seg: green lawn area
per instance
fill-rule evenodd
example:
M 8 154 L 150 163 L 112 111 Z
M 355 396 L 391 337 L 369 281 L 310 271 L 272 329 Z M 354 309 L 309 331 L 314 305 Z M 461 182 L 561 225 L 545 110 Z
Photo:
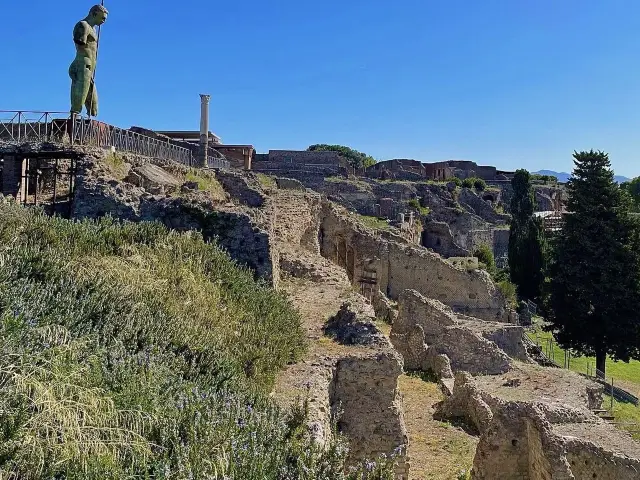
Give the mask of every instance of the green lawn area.
M 613 378 L 614 384 L 640 397 L 640 361 L 616 362 L 607 357 L 605 374 L 608 382 Z M 640 408 L 630 403 L 625 403 L 614 400 L 611 412 L 615 418 L 616 426 L 621 429 L 629 431 L 635 439 L 640 440 Z M 527 333 L 530 338 L 541 346 L 545 354 L 554 360 L 558 365 L 563 365 L 565 361 L 565 351 L 556 344 L 554 339 L 549 351 L 549 340 L 554 338 L 551 333 L 542 331 L 540 323 L 543 319 L 535 318 L 535 328 Z M 571 357 L 569 367 L 572 371 L 587 374 L 587 364 L 592 371 L 596 362 L 594 357 Z M 602 407 L 609 410 L 611 406 L 611 399 L 610 395 L 605 395 Z
M 367 227 L 375 229 L 389 230 L 390 226 L 386 220 L 373 216 L 358 215 L 357 216 L 361 223 Z
M 630 393 L 640 395 L 640 361 L 633 360 L 628 363 L 622 362 L 616 362 L 608 358 L 606 365 L 606 373 L 607 380 L 614 378 L 614 385 L 619 381 L 634 390 Z M 534 331 L 528 332 L 530 338 L 541 346 L 544 352 L 558 364 L 563 366 L 565 355 L 564 350 L 557 345 L 554 338 L 551 353 L 548 349 L 548 341 L 553 338 L 551 332 L 543 332 L 538 322 Z M 570 369 L 577 372 L 586 374 L 588 363 L 593 371 L 595 364 L 595 358 L 591 357 L 574 357 L 572 356 L 570 360 Z
M 615 418 L 614 422 L 618 428 L 629 431 L 636 440 L 640 440 L 640 408 L 628 403 L 624 403 L 614 400 L 612 412 Z M 603 403 L 603 408 L 609 409 L 611 405 L 611 397 L 606 394 Z

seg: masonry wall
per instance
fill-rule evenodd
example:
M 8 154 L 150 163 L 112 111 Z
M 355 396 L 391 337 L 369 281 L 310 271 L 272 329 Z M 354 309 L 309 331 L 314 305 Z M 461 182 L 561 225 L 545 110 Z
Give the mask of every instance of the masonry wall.
M 322 255 L 345 268 L 354 286 L 359 286 L 362 278 L 374 274 L 378 288 L 390 298 L 395 299 L 406 289 L 414 289 L 425 296 L 436 299 L 462 313 L 487 320 L 508 321 L 509 315 L 505 307 L 505 300 L 486 272 L 462 270 L 444 261 L 440 256 L 421 247 L 383 240 L 380 236 L 356 224 L 348 215 L 339 213 L 335 206 L 328 204 L 323 205 L 322 222 L 320 227 L 321 251 Z
M 396 470 L 396 480 L 407 480 L 409 468 L 405 460 L 408 437 L 402 415 L 401 400 L 396 378 L 402 373 L 402 363 L 397 353 L 390 351 L 367 358 L 350 357 L 341 359 L 337 363 L 330 397 L 334 414 L 338 421 L 338 430 L 347 435 L 350 441 L 349 463 L 375 458 L 382 454 L 389 455 L 395 452 L 399 457 L 399 464 Z

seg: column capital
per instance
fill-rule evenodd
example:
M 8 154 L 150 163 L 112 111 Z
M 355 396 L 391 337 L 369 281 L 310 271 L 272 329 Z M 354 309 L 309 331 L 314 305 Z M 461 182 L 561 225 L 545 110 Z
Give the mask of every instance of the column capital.
M 202 104 L 203 103 L 209 103 L 211 96 L 207 94 L 200 94 Z

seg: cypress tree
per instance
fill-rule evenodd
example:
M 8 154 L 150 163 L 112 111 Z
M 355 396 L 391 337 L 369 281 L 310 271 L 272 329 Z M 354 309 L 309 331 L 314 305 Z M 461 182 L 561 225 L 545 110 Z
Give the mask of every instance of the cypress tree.
M 639 357 L 640 335 L 640 265 L 638 253 L 638 227 L 629 214 L 629 199 L 616 184 L 607 154 L 593 151 L 574 153 L 574 172 L 568 183 L 568 211 L 562 233 L 557 242 L 550 272 L 548 312 L 552 324 L 549 328 L 561 346 L 582 354 L 596 357 L 596 367 L 604 376 L 607 353 L 615 360 L 627 361 Z
M 540 297 L 544 280 L 545 244 L 541 221 L 534 216 L 535 204 L 533 189 L 531 183 L 531 177 L 528 171 L 521 169 L 516 171 L 512 182 L 513 194 L 510 205 L 512 217 L 510 229 L 509 245 L 508 249 L 509 269 L 511 280 L 517 287 L 519 296 L 526 299 L 534 300 Z

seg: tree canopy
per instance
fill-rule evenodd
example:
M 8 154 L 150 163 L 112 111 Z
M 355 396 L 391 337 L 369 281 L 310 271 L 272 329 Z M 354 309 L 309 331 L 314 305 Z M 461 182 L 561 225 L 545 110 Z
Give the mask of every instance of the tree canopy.
M 569 196 L 568 211 L 562 233 L 557 242 L 550 271 L 548 313 L 552 331 L 560 345 L 586 355 L 595 355 L 598 370 L 604 373 L 607 353 L 615 360 L 626 360 L 639 357 L 640 337 L 640 265 L 638 249 L 640 245 L 638 226 L 629 214 L 629 198 L 615 182 L 608 155 L 604 152 L 588 151 L 574 154 L 575 169 L 567 187 Z
M 542 292 L 542 286 L 544 282 L 545 254 L 545 243 L 542 226 L 540 220 L 534 216 L 535 206 L 534 194 L 531 182 L 531 176 L 528 171 L 521 169 L 516 171 L 511 183 L 513 190 L 510 206 L 512 217 L 510 232 L 508 253 L 509 259 L 509 268 L 511 280 L 517 287 L 520 297 L 532 300 L 539 298 Z
M 631 207 L 632 211 L 636 212 L 640 212 L 640 177 L 637 177 L 630 181 L 622 183 L 620 186 L 631 198 Z
M 307 151 L 332 151 L 336 152 L 347 160 L 352 167 L 357 168 L 366 168 L 376 163 L 376 160 L 371 156 L 348 147 L 339 145 L 315 144 L 308 147 Z

